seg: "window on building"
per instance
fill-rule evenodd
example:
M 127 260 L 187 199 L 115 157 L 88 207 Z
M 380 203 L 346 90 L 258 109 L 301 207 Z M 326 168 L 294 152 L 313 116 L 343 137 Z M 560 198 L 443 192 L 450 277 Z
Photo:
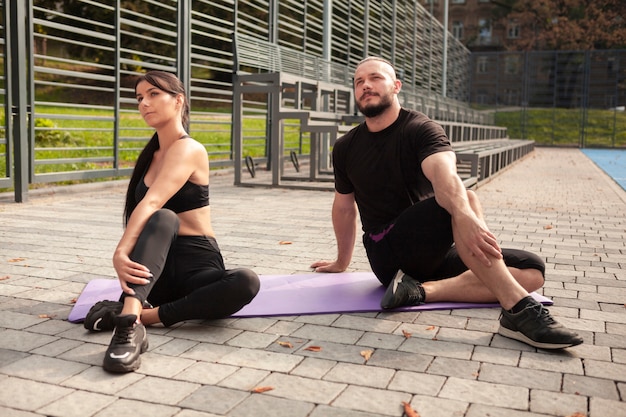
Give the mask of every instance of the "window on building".
M 477 62 L 476 72 L 480 74 L 489 72 L 488 71 L 488 57 L 486 56 L 479 56 L 477 59 L 476 64 Z
M 509 22 L 507 26 L 507 38 L 512 39 L 516 39 L 520 37 L 520 24 L 514 21 L 509 21 Z
M 520 68 L 520 56 L 518 55 L 509 55 L 511 56 L 506 56 L 504 62 L 504 70 L 506 74 L 513 75 L 521 73 Z
M 491 22 L 487 19 L 479 19 L 479 32 L 478 36 L 480 44 L 491 44 L 491 39 L 492 33 Z
M 453 21 L 452 28 L 452 33 L 454 37 L 460 40 L 464 39 L 463 38 L 463 22 L 461 21 Z

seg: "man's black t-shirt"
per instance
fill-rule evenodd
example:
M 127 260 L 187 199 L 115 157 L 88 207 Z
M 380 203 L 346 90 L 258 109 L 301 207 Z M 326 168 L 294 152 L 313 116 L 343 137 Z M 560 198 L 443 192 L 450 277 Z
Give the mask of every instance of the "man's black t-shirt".
M 387 128 L 379 132 L 370 132 L 364 122 L 336 141 L 333 150 L 333 161 L 336 191 L 343 194 L 354 193 L 361 217 L 364 232 L 376 231 L 394 219 L 413 203 L 433 196 L 432 184 L 425 176 L 421 168 L 422 160 L 435 153 L 452 150 L 450 143 L 442 127 L 422 113 L 402 108 L 398 119 Z

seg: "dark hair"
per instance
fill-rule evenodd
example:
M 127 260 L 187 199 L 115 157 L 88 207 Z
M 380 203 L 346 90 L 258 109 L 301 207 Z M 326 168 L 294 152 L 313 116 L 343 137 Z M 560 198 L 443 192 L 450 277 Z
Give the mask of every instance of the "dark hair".
M 135 91 L 140 82 L 145 81 L 174 97 L 178 96 L 179 94 L 183 94 L 182 123 L 185 131 L 189 132 L 189 114 L 190 108 L 188 99 L 182 82 L 174 75 L 170 73 L 162 71 L 150 71 L 138 77 L 134 86 Z M 137 204 L 135 197 L 135 190 L 141 178 L 145 173 L 151 163 L 154 154 L 159 148 L 158 134 L 155 132 L 138 157 L 131 177 L 126 195 L 126 199 L 124 213 L 124 225 L 126 226 L 131 215 Z

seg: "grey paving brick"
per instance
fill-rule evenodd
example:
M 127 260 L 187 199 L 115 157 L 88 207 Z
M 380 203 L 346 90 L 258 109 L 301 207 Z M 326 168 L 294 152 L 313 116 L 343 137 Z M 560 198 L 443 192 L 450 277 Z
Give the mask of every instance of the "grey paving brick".
M 40 415 L 26 411 L 18 410 L 10 408 L 8 408 L 0 406 L 0 414 L 4 417 L 39 417 Z
M 587 397 L 579 395 L 566 394 L 550 391 L 546 391 L 533 389 L 530 394 L 531 398 L 531 403 L 530 407 L 531 411 L 551 415 L 561 415 L 566 416 L 578 413 L 585 414 L 587 410 Z
M 358 330 L 338 328 L 309 324 L 308 324 L 293 332 L 290 336 L 309 339 L 339 343 L 352 344 L 356 343 L 363 334 L 363 331 Z
M 72 389 L 61 387 L 54 385 L 26 379 L 12 377 L 0 376 L 0 406 L 28 411 L 34 411 L 70 394 L 75 391 Z
M 383 417 L 383 414 L 375 414 L 371 412 L 364 412 L 345 409 L 323 405 L 318 405 L 315 409 L 308 417 Z
M 249 391 L 258 386 L 261 381 L 269 375 L 269 371 L 246 368 L 241 368 L 231 374 L 219 382 L 219 385 L 225 387 L 245 391 Z
M 308 343 L 298 350 L 296 354 L 321 359 L 325 359 L 335 361 L 361 364 L 365 362 L 364 358 L 361 354 L 361 352 L 368 349 L 361 346 L 357 346 L 349 344 L 344 344 L 313 340 Z M 318 350 L 307 350 L 312 347 L 320 349 Z
M 462 343 L 450 342 L 435 340 L 431 340 L 414 337 L 411 337 L 404 342 L 397 350 L 436 356 L 440 356 L 461 359 L 468 359 L 471 357 L 473 346 Z
M 452 328 L 441 328 L 436 337 L 438 341 L 458 342 L 466 344 L 489 346 L 490 343 L 493 337 L 493 333 L 467 330 Z
M 330 360 L 306 357 L 290 374 L 304 377 L 320 379 L 330 371 L 337 363 L 336 361 Z
M 115 401 L 115 397 L 105 395 L 97 393 L 81 391 L 75 391 L 66 396 L 55 401 L 37 410 L 37 412 L 48 416 L 78 417 L 91 416 L 111 404 Z
M 404 336 L 370 332 L 366 332 L 357 342 L 358 345 L 363 346 L 375 348 L 388 349 L 395 349 L 399 347 L 403 342 L 405 338 Z
M 464 416 L 469 404 L 465 402 L 423 395 L 415 395 L 410 403 L 413 409 L 417 412 L 420 417 L 457 417 Z M 489 414 L 484 414 L 481 416 L 492 416 Z
M 480 364 L 472 361 L 456 359 L 444 357 L 436 357 L 428 368 L 427 373 L 446 376 L 455 376 L 460 378 L 475 379 L 477 378 Z
M 523 369 L 512 366 L 507 366 L 491 364 L 486 363 L 481 366 L 478 380 L 488 382 L 537 389 L 549 390 L 558 392 L 561 388 L 562 380 L 561 374 L 557 373 L 538 370 Z
M 57 384 L 74 375 L 88 368 L 88 365 L 39 355 L 30 355 L 11 364 L 4 366 L 0 371 L 5 374 L 32 380 L 54 384 Z
M 199 389 L 202 385 L 183 381 L 147 376 L 118 392 L 118 395 L 123 398 L 136 400 L 165 405 L 173 406 L 187 398 Z
M 180 408 L 160 404 L 156 404 L 144 401 L 121 399 L 119 399 L 101 411 L 94 415 L 94 417 L 119 417 L 128 414 L 132 410 L 133 417 L 171 417 L 177 414 L 180 410 Z
M 235 366 L 203 362 L 194 363 L 188 364 L 181 370 L 172 375 L 174 379 L 201 384 L 206 385 L 215 385 L 239 370 L 239 368 Z M 164 359 L 177 359 L 175 358 L 166 358 Z M 149 375 L 153 375 L 147 372 L 145 372 Z M 141 369 L 143 371 L 144 364 Z M 144 361 L 149 363 L 149 360 Z
M 324 380 L 349 384 L 365 386 L 376 388 L 386 388 L 394 374 L 396 370 L 372 366 L 352 364 L 339 363 L 330 370 L 323 378 Z
M 333 406 L 355 410 L 375 413 L 392 416 L 401 415 L 403 408 L 402 403 L 410 401 L 411 395 L 407 393 L 364 387 L 348 386 L 333 403 Z
M 184 358 L 173 357 L 168 355 L 162 355 L 151 352 L 147 352 L 141 355 L 142 363 L 141 369 L 137 371 L 147 375 L 167 378 L 171 378 L 188 368 L 194 365 L 196 361 Z
M 196 346 L 199 342 L 185 339 L 170 339 L 170 340 L 151 350 L 151 352 L 158 354 L 173 356 L 177 356 L 182 354 L 188 351 L 192 348 Z M 153 338 L 150 339 L 151 343 Z
M 510 386 L 453 377 L 449 377 L 444 385 L 439 395 L 439 397 L 467 402 L 523 410 L 528 409 L 529 395 L 529 391 L 527 388 Z
M 46 356 L 56 356 L 60 355 L 83 344 L 79 341 L 70 340 L 66 339 L 60 339 L 52 342 L 48 344 L 32 350 L 31 353 Z
M 519 351 L 510 349 L 503 349 L 491 347 L 477 346 L 472 355 L 472 360 L 503 365 L 515 366 L 519 363 L 520 353 Z
M 433 356 L 414 353 L 401 352 L 393 350 L 377 349 L 372 355 L 368 363 L 369 365 L 382 367 L 399 370 L 403 370 L 419 372 L 424 372 L 433 360 Z
M 585 362 L 585 375 L 595 377 L 615 380 L 617 381 L 626 382 L 626 365 L 613 363 L 607 361 L 587 360 Z
M 509 408 L 499 407 L 490 406 L 481 404 L 471 404 L 468 411 L 465 415 L 465 417 L 483 417 L 487 416 L 492 417 L 546 417 L 546 414 L 539 414 L 532 412 L 526 411 L 514 410 Z
M 411 372 L 400 370 L 395 373 L 388 387 L 390 389 L 396 391 L 409 392 L 407 393 L 428 395 L 432 397 L 436 396 L 440 391 L 447 378 L 443 376 L 415 372 Z
M 250 396 L 232 410 L 228 415 L 234 417 L 248 417 L 252 416 L 259 417 L 308 417 L 315 406 L 315 404 L 307 402 L 296 401 L 260 394 L 256 394 Z
M 218 362 L 241 367 L 248 367 L 258 369 L 280 372 L 288 372 L 295 368 L 302 360 L 303 358 L 300 356 L 242 348 L 225 355 L 220 358 Z
M 561 353 L 557 350 L 556 353 L 523 352 L 520 361 L 520 367 L 525 368 L 558 372 L 583 375 L 583 370 L 582 361 L 578 358 L 569 356 L 567 352 Z
M 616 401 L 608 400 L 601 398 L 592 398 L 590 401 L 590 410 L 589 417 L 600 417 L 604 416 L 619 417 L 626 417 L 626 407 L 624 402 L 620 402 Z
M 201 361 L 213 362 L 217 362 L 223 357 L 239 350 L 241 348 L 210 343 L 198 343 L 190 349 L 181 354 L 180 356 Z
M 566 393 L 585 396 L 588 397 L 595 397 L 613 400 L 619 400 L 620 397 L 614 381 L 577 375 L 564 374 L 563 381 L 562 391 Z
M 5 349 L 0 349 L 0 373 L 3 366 L 7 365 L 29 356 L 29 353 Z
M 180 338 L 192 340 L 200 342 L 211 343 L 218 343 L 216 344 L 224 343 L 233 338 L 243 331 L 239 330 L 209 325 L 195 325 L 189 324 L 173 329 L 166 334 L 170 337 Z
M 399 322 L 381 319 L 365 317 L 361 317 L 354 315 L 343 315 L 333 322 L 334 327 L 346 328 L 356 330 L 360 330 L 368 332 L 387 333 L 392 333 L 400 324 Z
M 0 330 L 0 349 L 14 350 L 16 351 L 27 352 L 52 342 L 59 339 L 57 337 L 42 335 L 25 331 L 21 331 L 10 329 L 6 329 L 4 330 Z
M 266 348 L 276 341 L 278 338 L 278 336 L 271 334 L 262 333 L 250 331 L 245 331 L 237 335 L 231 339 L 226 343 L 233 346 L 249 348 L 262 348 L 260 349 Z
M 91 392 L 95 392 L 99 393 L 112 395 L 142 379 L 146 376 L 138 373 L 128 373 L 120 375 L 108 373 L 103 370 L 101 366 L 95 366 L 86 369 L 82 372 L 71 377 L 62 382 L 60 385 L 70 388 L 79 389 L 85 389 Z
M 272 373 L 259 384 L 262 386 L 266 386 L 274 388 L 263 394 L 312 403 L 329 404 L 346 388 L 346 384 L 307 378 L 298 376 L 279 373 Z

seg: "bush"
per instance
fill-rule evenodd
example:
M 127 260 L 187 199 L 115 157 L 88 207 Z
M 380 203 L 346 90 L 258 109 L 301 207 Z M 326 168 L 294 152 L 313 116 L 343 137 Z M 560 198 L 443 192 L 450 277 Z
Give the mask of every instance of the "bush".
M 49 119 L 36 118 L 35 121 L 35 147 L 57 147 L 61 145 L 79 145 L 80 140 L 73 138 L 70 133 L 55 129 L 57 127 L 53 121 Z

